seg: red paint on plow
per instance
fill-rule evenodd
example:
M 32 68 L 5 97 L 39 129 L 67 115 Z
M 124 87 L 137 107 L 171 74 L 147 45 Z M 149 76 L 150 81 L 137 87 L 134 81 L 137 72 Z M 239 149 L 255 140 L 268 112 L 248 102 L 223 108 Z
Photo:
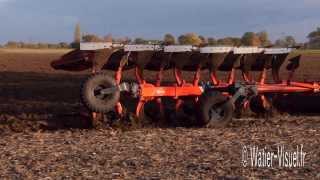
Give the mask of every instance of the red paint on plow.
M 66 70 L 83 69 L 85 67 L 88 69 L 93 68 L 95 73 L 99 73 L 106 69 L 115 70 L 115 78 L 116 86 L 112 87 L 107 87 L 99 82 L 95 82 L 94 75 L 91 79 L 92 83 L 97 86 L 91 88 L 95 96 L 83 96 L 92 98 L 84 100 L 95 110 L 99 109 L 103 113 L 114 110 L 108 108 L 113 106 L 118 114 L 123 117 L 123 108 L 119 99 L 117 103 L 107 100 L 113 97 L 114 92 L 126 92 L 139 99 L 135 113 L 138 118 L 144 106 L 148 101 L 156 100 L 159 105 L 160 111 L 164 111 L 161 98 L 167 97 L 176 100 L 176 111 L 183 106 L 185 97 L 193 97 L 198 110 L 198 114 L 206 114 L 201 121 L 206 122 L 213 126 L 229 121 L 232 116 L 232 107 L 237 108 L 248 107 L 248 102 L 253 97 L 259 97 L 262 101 L 255 101 L 259 107 L 264 108 L 266 112 L 271 105 L 270 96 L 281 94 L 299 93 L 306 94 L 319 92 L 319 85 L 317 82 L 311 83 L 295 82 L 291 80 L 295 71 L 299 67 L 300 55 L 290 59 L 290 64 L 286 67 L 290 74 L 287 81 L 280 80 L 279 71 L 280 67 L 287 58 L 291 49 L 267 49 L 252 47 L 226 48 L 222 49 L 218 47 L 204 50 L 200 47 L 184 46 L 178 46 L 162 47 L 155 45 L 123 45 L 113 48 L 92 50 L 88 51 L 84 50 L 77 50 L 64 56 L 59 60 L 52 63 L 53 68 Z M 173 69 L 176 83 L 169 86 L 162 86 L 163 71 L 168 69 Z M 135 68 L 136 83 L 121 82 L 121 78 L 123 70 L 131 69 Z M 145 81 L 143 74 L 144 69 L 158 72 L 155 85 Z M 205 69 L 209 69 L 211 82 L 200 83 L 200 72 Z M 182 71 L 194 71 L 194 77 L 191 83 L 186 82 L 182 75 Z M 218 71 L 229 71 L 229 76 L 226 82 L 219 79 L 216 73 Z M 242 71 L 243 78 L 243 82 L 235 82 L 235 71 L 239 69 Z M 252 77 L 251 71 L 260 71 L 260 77 L 258 81 L 254 81 Z M 268 70 L 272 71 L 273 82 L 268 82 L 267 74 Z M 110 106 L 110 102 L 115 103 Z M 240 103 L 239 107 L 235 105 Z M 100 88 L 96 91 L 96 87 Z

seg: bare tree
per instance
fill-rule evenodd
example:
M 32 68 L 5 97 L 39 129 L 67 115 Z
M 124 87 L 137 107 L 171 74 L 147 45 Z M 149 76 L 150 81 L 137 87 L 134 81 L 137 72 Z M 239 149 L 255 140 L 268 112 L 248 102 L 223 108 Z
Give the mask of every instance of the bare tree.
M 103 37 L 105 38 L 103 38 L 105 42 L 113 42 L 113 39 L 112 34 L 108 33 L 110 34 L 108 34 L 105 36 Z
M 275 45 L 281 47 L 291 47 L 296 45 L 296 42 L 293 36 L 286 36 L 282 38 L 281 38 L 277 40 L 276 39 Z

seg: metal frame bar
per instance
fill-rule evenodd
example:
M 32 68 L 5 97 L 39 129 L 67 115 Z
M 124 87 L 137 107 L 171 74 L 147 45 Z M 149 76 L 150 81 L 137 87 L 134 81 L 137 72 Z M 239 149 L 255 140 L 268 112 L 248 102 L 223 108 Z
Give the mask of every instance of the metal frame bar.
M 146 84 L 148 85 L 144 85 L 140 86 L 141 90 L 140 95 L 142 97 L 148 98 L 161 97 L 171 97 L 194 96 L 200 96 L 203 92 L 204 90 L 202 86 L 158 86 L 158 87 L 151 84 Z M 320 87 L 319 83 L 308 83 L 292 82 L 289 84 L 285 83 L 271 84 L 266 84 L 248 85 L 248 87 L 256 87 L 257 89 L 258 94 L 271 93 L 287 93 L 316 92 L 320 92 Z M 215 90 L 216 89 L 227 89 L 231 86 L 227 84 L 222 84 L 218 86 L 213 86 Z

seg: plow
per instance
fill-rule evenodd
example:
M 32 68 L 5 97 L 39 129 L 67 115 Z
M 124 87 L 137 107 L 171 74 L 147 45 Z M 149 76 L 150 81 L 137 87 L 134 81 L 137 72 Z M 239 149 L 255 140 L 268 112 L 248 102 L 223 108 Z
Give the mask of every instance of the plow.
M 59 59 L 52 62 L 51 65 L 54 69 L 70 71 L 78 71 L 91 70 L 92 74 L 83 84 L 81 92 L 82 103 L 92 112 L 93 119 L 99 114 L 115 113 L 118 118 L 126 117 L 125 105 L 127 100 L 123 96 L 129 96 L 137 100 L 132 114 L 139 119 L 143 118 L 147 115 L 153 118 L 162 118 L 174 114 L 182 109 L 187 113 L 196 115 L 196 125 L 207 127 L 221 127 L 227 125 L 238 111 L 249 109 L 255 113 L 267 113 L 271 111 L 274 105 L 272 100 L 278 97 L 293 94 L 313 95 L 320 91 L 319 82 L 297 82 L 293 80 L 294 74 L 300 63 L 301 55 L 288 56 L 295 48 L 271 48 L 249 47 L 208 46 L 200 47 L 188 45 L 140 45 L 132 44 L 128 45 L 109 43 L 81 43 L 80 48 L 70 52 Z M 135 70 L 135 81 L 126 81 L 122 79 L 123 71 Z M 165 71 L 172 71 L 175 81 L 168 83 L 163 81 Z M 144 74 L 145 70 L 157 72 L 153 81 L 148 82 Z M 289 62 L 286 68 L 288 77 L 281 77 L 279 71 L 285 60 Z M 155 102 L 157 111 L 148 112 L 144 107 L 147 102 Z M 203 81 L 201 75 L 203 71 L 209 71 L 208 81 Z M 171 112 L 163 100 L 170 99 L 173 103 Z M 183 72 L 192 73 L 193 79 L 185 78 Z M 228 74 L 226 78 L 219 77 L 218 72 L 224 72 Z M 193 109 L 185 108 L 186 102 L 191 102 Z M 114 72 L 112 76 L 104 71 L 110 71 Z M 241 72 L 241 81 L 237 76 Z

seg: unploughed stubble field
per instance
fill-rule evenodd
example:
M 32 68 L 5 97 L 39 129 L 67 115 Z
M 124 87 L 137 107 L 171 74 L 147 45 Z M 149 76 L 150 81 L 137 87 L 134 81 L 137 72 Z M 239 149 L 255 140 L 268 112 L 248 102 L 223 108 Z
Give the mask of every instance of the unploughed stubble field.
M 269 119 L 259 118 L 252 115 L 234 120 L 228 127 L 219 129 L 196 128 L 192 127 L 154 126 L 138 128 L 126 129 L 104 127 L 90 128 L 87 120 L 77 115 L 82 108 L 79 98 L 81 83 L 88 76 L 89 72 L 74 73 L 52 70 L 49 65 L 52 60 L 57 58 L 70 50 L 24 50 L 0 49 L 0 179 L 37 179 L 41 178 L 54 179 L 72 179 L 76 177 L 82 177 L 86 179 L 130 178 L 145 179 L 258 179 L 282 179 L 287 177 L 313 179 L 320 178 L 320 115 L 301 114 L 297 115 L 279 114 Z M 277 153 L 277 146 L 282 145 L 292 151 L 296 150 L 296 146 L 302 144 L 306 155 L 304 167 L 289 168 L 283 167 L 278 167 L 278 162 L 274 162 L 272 167 L 244 167 L 242 160 L 242 151 L 244 147 L 257 146 Z M 320 53 L 314 51 L 304 52 L 300 67 L 295 78 L 302 81 L 320 81 Z M 172 72 L 166 72 L 165 81 L 173 81 Z M 126 72 L 124 78 L 129 80 L 133 72 Z M 152 80 L 153 72 L 147 72 L 147 80 Z M 188 78 L 193 76 L 189 73 L 184 73 Z M 204 72 L 203 77 L 208 75 Z

